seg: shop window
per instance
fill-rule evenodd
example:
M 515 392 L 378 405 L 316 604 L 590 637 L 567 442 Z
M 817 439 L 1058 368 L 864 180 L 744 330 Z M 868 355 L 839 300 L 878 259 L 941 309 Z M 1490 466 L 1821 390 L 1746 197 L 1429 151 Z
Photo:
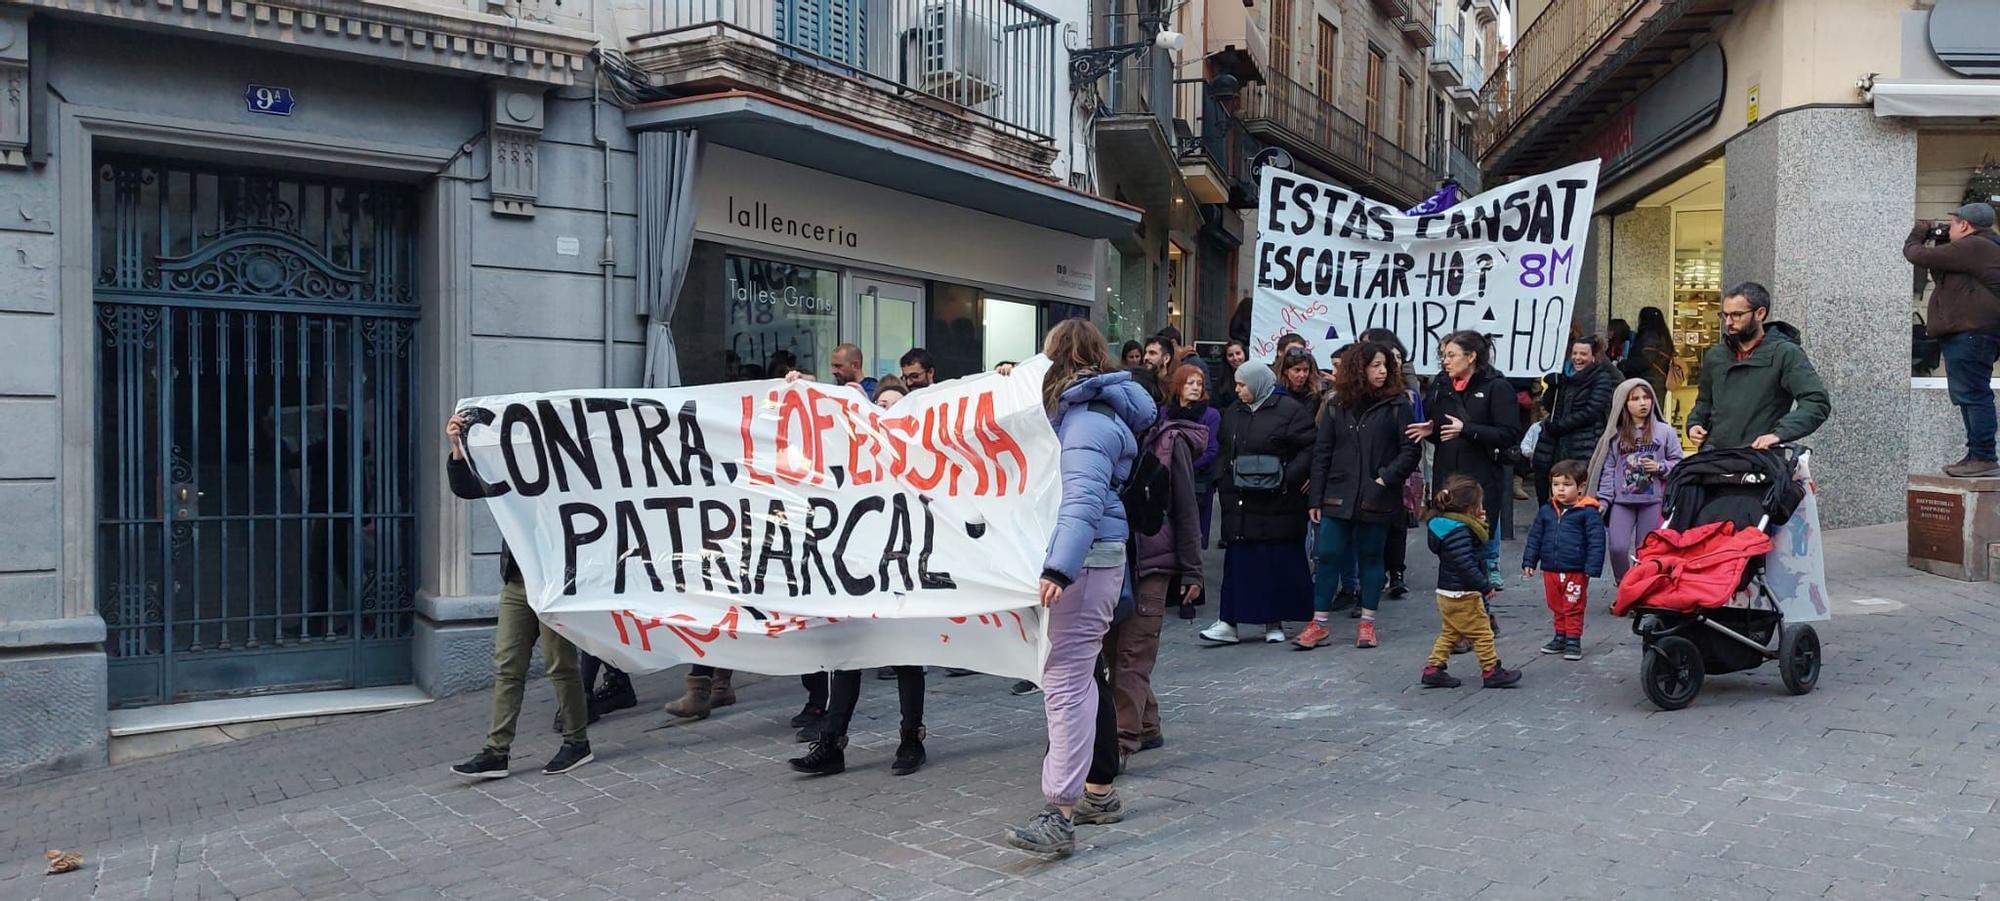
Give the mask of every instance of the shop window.
M 929 318 L 926 330 L 927 348 L 935 357 L 938 379 L 945 379 L 966 375 L 983 369 L 983 355 L 979 331 L 981 294 L 977 289 L 966 286 L 937 283 L 932 286 Z
M 1013 362 L 1026 359 L 1040 351 L 1039 310 L 1036 304 L 988 297 L 983 300 L 982 369 L 990 369 L 1002 362 Z
M 1683 434 L 1683 445 L 1692 450 L 1691 443 L 1685 437 L 1685 417 L 1697 397 L 1701 355 L 1721 341 L 1721 278 L 1723 254 L 1720 248 L 1723 214 L 1720 210 L 1676 212 L 1673 219 L 1674 263 L 1672 274 L 1672 304 L 1668 318 L 1677 355 L 1668 378 L 1669 392 L 1667 411 L 1670 420 Z
M 719 245 L 698 241 L 691 255 L 690 269 L 673 323 L 684 384 L 694 384 L 771 377 L 795 368 L 829 379 L 832 348 L 838 343 L 839 273 L 835 270 L 795 263 L 730 254 Z
M 1157 331 L 1151 321 L 1152 306 L 1147 273 L 1149 266 L 1147 257 L 1140 254 L 1127 254 L 1107 245 L 1104 271 L 1107 281 L 1107 338 L 1114 351 L 1127 340 L 1141 341 Z

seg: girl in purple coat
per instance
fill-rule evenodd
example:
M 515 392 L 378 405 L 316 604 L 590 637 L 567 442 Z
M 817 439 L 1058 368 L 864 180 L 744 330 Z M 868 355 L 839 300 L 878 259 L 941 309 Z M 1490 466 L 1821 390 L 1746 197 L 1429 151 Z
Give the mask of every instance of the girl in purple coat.
M 1158 417 L 1155 401 L 1109 358 L 1105 337 L 1088 320 L 1070 319 L 1057 324 L 1046 338 L 1043 352 L 1053 363 L 1044 378 L 1042 399 L 1061 446 L 1062 499 L 1040 582 L 1040 598 L 1047 611 L 1049 650 L 1042 681 L 1049 744 L 1042 770 L 1042 787 L 1048 806 L 1025 825 L 1008 831 L 1009 844 L 1036 853 L 1067 855 L 1074 850 L 1074 821 L 1120 805 L 1108 785 L 1089 792 L 1085 783 L 1091 761 L 1099 698 L 1094 670 L 1121 591 L 1127 559 L 1128 526 L 1117 485 L 1129 477 L 1139 448 L 1134 434 L 1149 428 Z
M 1634 378 L 1621 383 L 1614 392 L 1609 421 L 1598 442 L 1588 470 L 1594 478 L 1593 491 L 1607 518 L 1607 548 L 1615 577 L 1620 583 L 1632 564 L 1632 555 L 1641 541 L 1661 524 L 1667 475 L 1684 455 L 1676 431 L 1662 419 L 1653 386 L 1646 378 Z

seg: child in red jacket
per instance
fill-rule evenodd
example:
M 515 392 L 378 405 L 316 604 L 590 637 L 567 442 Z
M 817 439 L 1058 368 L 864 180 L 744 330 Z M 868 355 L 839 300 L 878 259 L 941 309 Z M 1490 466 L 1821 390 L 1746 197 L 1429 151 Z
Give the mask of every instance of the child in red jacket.
M 1581 660 L 1582 654 L 1580 639 L 1587 607 L 1589 579 L 1601 574 L 1605 551 L 1606 530 L 1597 499 L 1586 495 L 1588 466 L 1581 461 L 1565 460 L 1557 462 L 1550 470 L 1551 504 L 1541 508 L 1527 539 L 1523 567 L 1524 577 L 1532 578 L 1538 568 L 1543 572 L 1546 601 L 1552 612 L 1555 636 L 1540 650 L 1545 654 L 1561 654 L 1569 661 Z

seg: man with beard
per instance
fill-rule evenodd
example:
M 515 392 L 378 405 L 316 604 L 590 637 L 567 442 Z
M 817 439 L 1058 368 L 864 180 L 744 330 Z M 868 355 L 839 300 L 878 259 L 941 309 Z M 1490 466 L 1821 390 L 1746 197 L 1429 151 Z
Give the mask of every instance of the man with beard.
M 1761 284 L 1746 281 L 1727 290 L 1722 303 L 1724 341 L 1709 349 L 1703 357 L 1697 401 L 1687 418 L 1689 436 L 1701 447 L 1750 447 L 1761 449 L 1802 439 L 1816 431 L 1831 414 L 1831 399 L 1802 347 L 1780 331 L 1765 329 L 1770 310 L 1770 292 Z

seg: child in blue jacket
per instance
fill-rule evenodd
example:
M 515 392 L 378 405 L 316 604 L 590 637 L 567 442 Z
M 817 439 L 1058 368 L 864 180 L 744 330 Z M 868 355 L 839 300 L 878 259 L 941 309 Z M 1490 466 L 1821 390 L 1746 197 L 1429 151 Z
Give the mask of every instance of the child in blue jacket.
M 1550 475 L 1551 503 L 1541 508 L 1528 536 L 1523 565 L 1524 576 L 1531 579 L 1538 568 L 1543 572 L 1546 601 L 1551 610 L 1554 623 L 1554 636 L 1540 651 L 1545 654 L 1562 654 L 1566 660 L 1581 660 L 1582 652 L 1580 640 L 1587 608 L 1589 579 L 1601 575 L 1606 543 L 1606 529 L 1597 499 L 1585 493 L 1589 467 L 1581 461 L 1564 460 L 1553 465 Z
M 1468 639 L 1482 666 L 1484 687 L 1509 688 L 1521 680 L 1520 672 L 1502 667 L 1495 645 L 1491 619 L 1485 608 L 1485 601 L 1492 593 L 1484 553 L 1489 535 L 1483 508 L 1484 488 L 1472 477 L 1461 473 L 1448 478 L 1431 499 L 1434 516 L 1425 524 L 1429 547 L 1439 558 L 1437 601 L 1442 622 L 1441 631 L 1420 680 L 1424 687 L 1457 688 L 1462 682 L 1445 670 L 1457 642 Z

